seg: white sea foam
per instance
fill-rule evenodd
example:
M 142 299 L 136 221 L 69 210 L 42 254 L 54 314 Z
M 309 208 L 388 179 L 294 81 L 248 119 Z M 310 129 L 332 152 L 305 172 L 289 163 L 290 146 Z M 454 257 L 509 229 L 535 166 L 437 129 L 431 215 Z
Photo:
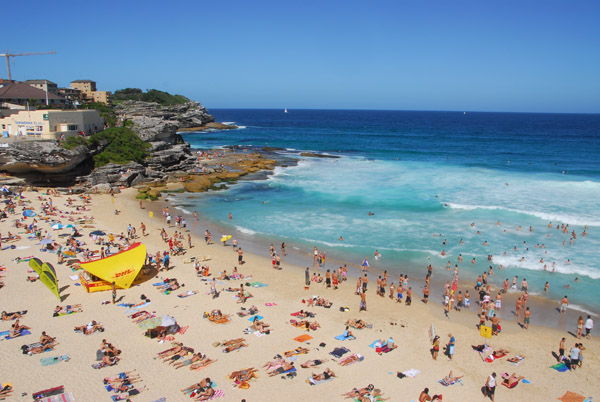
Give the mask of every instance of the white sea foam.
M 222 122 L 222 124 L 227 125 L 235 125 L 235 122 L 231 121 L 232 122 Z
M 571 309 L 578 311 L 594 316 L 598 317 L 598 314 L 588 310 L 580 305 L 569 303 L 568 308 Z
M 510 255 L 502 255 L 498 256 L 493 256 L 493 263 L 507 267 L 525 269 L 535 271 L 544 271 L 544 264 L 539 262 L 539 260 L 534 258 L 528 258 L 522 261 L 520 256 Z M 569 264 L 561 263 L 557 263 L 553 267 L 551 261 L 547 259 L 546 263 L 548 272 L 551 273 L 552 269 L 558 273 L 573 275 L 587 276 L 593 279 L 600 279 L 600 270 L 573 263 Z
M 478 209 L 495 210 L 501 210 L 516 213 L 535 216 L 546 221 L 558 222 L 582 226 L 586 225 L 595 227 L 600 226 L 600 221 L 572 215 L 568 214 L 561 214 L 536 211 L 529 211 L 499 206 L 473 205 L 468 205 L 448 202 L 443 204 L 453 209 L 472 210 Z
M 193 214 L 193 212 L 187 209 L 182 206 L 173 206 L 175 207 L 173 208 L 181 211 L 185 213 L 185 214 L 189 214 L 189 215 Z
M 235 228 L 240 232 L 245 234 L 254 235 L 258 233 L 258 232 L 251 229 L 239 226 L 236 225 Z

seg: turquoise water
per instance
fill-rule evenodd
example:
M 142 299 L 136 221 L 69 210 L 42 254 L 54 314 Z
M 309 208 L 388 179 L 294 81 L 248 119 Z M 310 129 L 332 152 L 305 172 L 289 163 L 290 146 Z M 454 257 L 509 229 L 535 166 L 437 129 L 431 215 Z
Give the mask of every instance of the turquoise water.
M 291 111 L 287 116 L 280 111 L 215 110 L 217 120 L 234 122 L 245 127 L 234 131 L 184 135 L 185 140 L 197 148 L 212 148 L 225 145 L 279 146 L 287 149 L 279 152 L 301 159 L 296 167 L 278 168 L 266 180 L 241 182 L 225 191 L 205 194 L 195 199 L 181 201 L 188 212 L 196 210 L 233 234 L 244 233 L 267 243 L 285 243 L 307 254 L 307 263 L 313 246 L 326 251 L 328 258 L 344 260 L 357 268 L 366 255 L 373 267 L 412 274 L 416 268 L 421 277 L 428 262 L 445 272 L 447 263 L 458 264 L 461 277 L 473 279 L 491 264 L 495 272 L 492 282 L 498 285 L 506 278 L 526 277 L 534 293 L 542 293 L 545 281 L 550 283 L 550 298 L 557 299 L 567 293 L 572 302 L 582 309 L 600 311 L 600 270 L 596 255 L 600 247 L 600 165 L 595 157 L 600 149 L 600 115 L 563 115 L 421 112 L 323 111 Z M 300 158 L 298 152 L 307 150 L 335 154 L 339 159 Z M 568 224 L 568 234 L 556 229 L 556 224 Z M 376 249 L 383 255 L 378 261 L 372 257 Z M 578 235 L 571 245 L 571 230 Z M 581 236 L 586 224 L 588 236 Z M 235 219 L 227 219 L 230 211 Z M 464 262 L 457 262 L 460 253 Z

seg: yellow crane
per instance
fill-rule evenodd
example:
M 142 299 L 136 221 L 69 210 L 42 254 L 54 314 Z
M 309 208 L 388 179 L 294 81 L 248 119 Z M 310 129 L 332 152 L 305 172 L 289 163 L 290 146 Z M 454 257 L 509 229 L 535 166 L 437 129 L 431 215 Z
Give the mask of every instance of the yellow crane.
M 10 64 L 10 57 L 23 56 L 35 55 L 56 54 L 56 51 L 46 52 L 23 53 L 13 54 L 9 53 L 7 49 L 5 54 L 0 54 L 0 57 L 6 57 L 6 63 L 7 67 L 8 79 L 10 81 L 12 81 L 11 75 Z

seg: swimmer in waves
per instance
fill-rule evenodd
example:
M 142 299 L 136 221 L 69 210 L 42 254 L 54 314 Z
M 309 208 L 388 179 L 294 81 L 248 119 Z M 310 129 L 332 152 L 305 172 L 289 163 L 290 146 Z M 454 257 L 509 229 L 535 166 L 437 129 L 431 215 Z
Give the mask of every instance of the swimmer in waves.
M 370 211 L 368 212 L 368 216 L 374 216 L 374 213 Z
M 269 203 L 269 201 L 263 201 L 262 204 L 264 205 Z

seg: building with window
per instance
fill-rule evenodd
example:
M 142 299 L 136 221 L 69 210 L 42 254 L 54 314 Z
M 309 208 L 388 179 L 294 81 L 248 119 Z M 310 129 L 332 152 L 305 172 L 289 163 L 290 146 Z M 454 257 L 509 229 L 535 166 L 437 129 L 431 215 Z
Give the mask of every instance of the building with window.
M 0 119 L 0 132 L 3 138 L 26 139 L 58 139 L 62 136 L 69 136 L 83 133 L 89 135 L 101 130 L 104 128 L 104 120 L 101 118 L 96 110 L 75 110 L 71 111 L 59 110 L 42 110 L 30 111 L 22 110 L 17 112 L 5 113 L 5 117 Z
M 91 80 L 75 80 L 70 83 L 71 88 L 75 89 L 80 90 L 83 98 L 92 98 L 92 92 L 96 92 L 96 82 Z
M 33 87 L 44 91 L 48 91 L 49 93 L 58 94 L 58 88 L 57 84 L 51 81 L 39 79 L 40 80 L 27 80 L 22 83 L 24 83 L 29 85 Z
M 5 107 L 8 105 L 25 105 L 29 104 L 31 106 L 48 104 L 60 107 L 63 107 L 66 99 L 53 93 L 36 88 L 28 84 L 13 82 L 11 83 L 3 83 L 0 87 L 0 107 Z

